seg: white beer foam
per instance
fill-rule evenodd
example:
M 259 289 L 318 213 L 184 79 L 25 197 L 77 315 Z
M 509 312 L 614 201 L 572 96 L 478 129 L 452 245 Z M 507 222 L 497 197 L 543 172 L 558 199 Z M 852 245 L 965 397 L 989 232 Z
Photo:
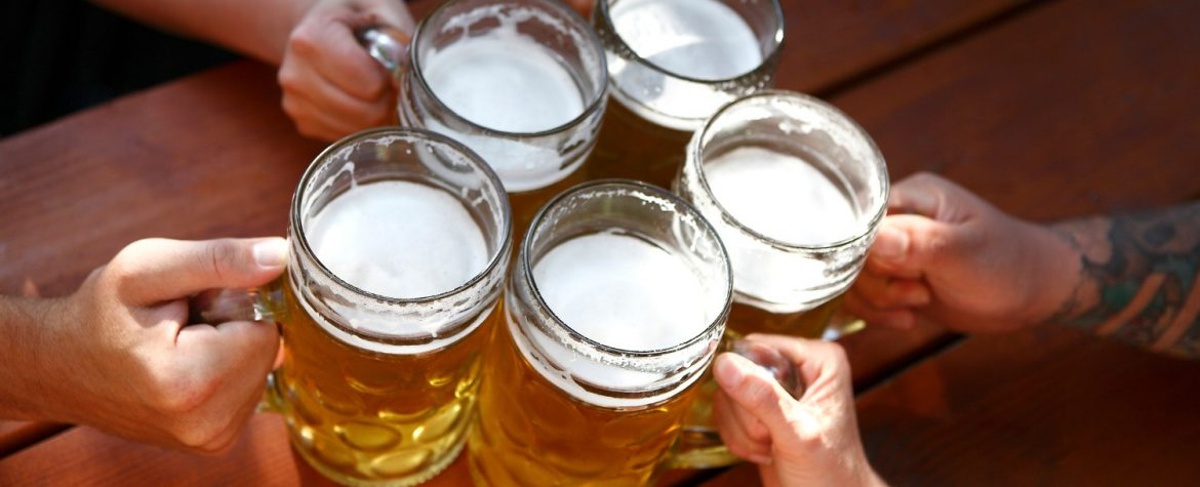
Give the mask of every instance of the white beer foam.
M 482 16 L 496 19 L 500 26 L 481 34 L 465 38 L 429 54 L 422 72 L 435 96 L 462 118 L 482 127 L 507 133 L 526 134 L 550 131 L 566 125 L 582 115 L 586 107 L 585 94 L 566 65 L 552 52 L 529 37 L 518 32 L 516 24 L 533 18 L 551 25 L 560 23 L 549 15 L 532 9 L 511 9 L 487 8 L 447 21 L 446 28 L 464 29 Z M 481 156 L 497 173 L 508 192 L 527 191 L 547 186 L 566 177 L 576 166 L 567 168 L 557 146 L 553 143 L 520 137 L 506 137 L 487 133 L 463 132 L 445 125 L 434 116 L 425 121 L 429 129 L 459 140 Z M 579 43 L 584 41 L 562 27 L 564 34 Z
M 585 110 L 583 96 L 568 70 L 549 51 L 527 36 L 519 34 L 512 22 L 503 22 L 501 26 L 477 37 L 466 37 L 431 54 L 423 69 L 431 90 L 451 110 L 473 123 L 495 130 L 518 133 L 539 132 L 562 126 L 579 116 Z
M 854 237 L 861 229 L 860 215 L 846 193 L 845 185 L 833 181 L 802 157 L 757 146 L 743 146 L 706 160 L 704 172 L 708 185 L 719 204 L 741 224 L 767 237 L 794 245 L 824 245 Z
M 681 258 L 640 238 L 612 233 L 599 233 L 574 238 L 558 245 L 545 254 L 534 267 L 533 275 L 545 303 L 565 323 L 583 336 L 611 347 L 627 350 L 646 351 L 667 348 L 683 343 L 701 333 L 711 321 L 703 304 L 705 292 L 698 277 Z
M 393 298 L 416 298 L 436 295 L 457 288 L 481 272 L 488 265 L 488 252 L 483 233 L 462 202 L 445 190 L 411 181 L 388 180 L 356 185 L 331 201 L 306 223 L 306 237 L 318 260 L 335 275 L 351 285 L 372 293 Z M 390 334 L 391 330 L 372 330 Z
M 534 267 L 533 275 L 542 298 L 556 316 L 582 336 L 610 347 L 633 351 L 652 351 L 677 346 L 703 333 L 715 318 L 712 303 L 705 303 L 706 293 L 697 274 L 680 258 L 642 239 L 616 233 L 598 233 L 571 239 L 550 250 Z M 699 375 L 698 370 L 690 377 L 664 389 L 664 383 L 670 383 L 669 374 L 680 373 L 676 367 L 668 368 L 669 372 L 651 371 L 637 365 L 636 357 L 604 363 L 572 351 L 570 346 L 532 326 L 523 327 L 525 332 L 518 331 L 511 321 L 508 326 L 525 357 L 535 356 L 531 346 L 543 351 L 551 363 L 538 359 L 530 361 L 543 376 L 574 397 L 597 406 L 613 408 L 646 406 L 668 399 L 693 382 Z M 597 392 L 593 387 L 635 395 L 631 397 Z
M 830 282 L 827 273 L 829 264 L 802 251 L 781 249 L 744 230 L 793 246 L 821 246 L 850 239 L 861 233 L 865 224 L 863 215 L 848 193 L 847 182 L 832 179 L 804 155 L 775 151 L 765 146 L 745 145 L 707 159 L 702 170 L 715 202 L 705 198 L 697 202 L 697 207 L 713 224 L 726 246 L 734 274 L 735 300 L 776 313 L 788 313 L 808 309 L 811 295 L 826 293 L 820 288 Z M 741 228 L 721 216 L 722 210 L 734 219 Z
M 747 23 L 729 7 L 714 0 L 624 0 L 613 7 L 611 15 L 616 32 L 638 56 L 662 68 L 687 77 L 708 80 L 729 79 L 748 73 L 760 65 L 763 60 L 757 38 Z

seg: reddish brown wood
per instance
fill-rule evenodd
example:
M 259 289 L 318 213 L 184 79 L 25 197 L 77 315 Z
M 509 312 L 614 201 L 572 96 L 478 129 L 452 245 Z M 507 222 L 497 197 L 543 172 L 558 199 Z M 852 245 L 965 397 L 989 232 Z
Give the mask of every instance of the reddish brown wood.
M 1184 485 L 1200 477 L 1200 464 L 1195 461 L 1200 448 L 1200 397 L 1194 390 L 1200 375 L 1200 362 L 1166 358 L 1056 327 L 1004 336 L 972 338 L 954 350 L 923 363 L 880 388 L 863 395 L 859 401 L 859 418 L 869 456 L 882 475 L 898 485 Z
M 0 458 L 4 457 L 32 445 L 45 438 L 63 431 L 71 427 L 70 425 L 57 423 L 22 421 L 0 420 Z
M 1200 63 L 1195 62 L 1200 32 L 1192 27 L 1199 12 L 1191 2 L 1065 1 L 1049 3 L 995 26 L 831 98 L 875 136 L 895 179 L 919 170 L 940 172 L 1019 216 L 1042 220 L 1062 218 L 1093 212 L 1150 207 L 1200 197 L 1200 137 L 1200 99 L 1193 92 L 1200 81 Z
M 1043 6 L 831 98 L 875 135 L 896 178 L 920 169 L 944 173 L 1011 212 L 1037 221 L 1169 204 L 1200 197 L 1196 158 L 1200 151 L 1200 100 L 1183 87 L 1200 85 L 1200 67 L 1193 59 L 1200 36 L 1190 25 L 1200 12 L 1194 4 L 1065 1 Z M 1200 450 L 1200 395 L 1195 394 L 1200 364 L 1159 357 L 1061 329 L 1047 329 L 999 337 L 975 337 L 900 374 L 860 397 L 859 420 L 871 460 L 888 480 L 898 485 L 1186 485 L 1200 478 L 1196 455 Z M 844 339 L 860 384 L 863 370 L 880 370 L 890 347 L 875 348 L 885 332 Z M 742 465 L 724 473 L 710 485 L 751 485 L 758 482 L 756 470 Z
M 1022 217 L 1044 219 L 1175 202 L 1200 195 L 1193 158 L 1200 150 L 1196 116 L 1200 101 L 1187 90 L 1200 82 L 1192 47 L 1200 44 L 1190 25 L 1199 8 L 1188 1 L 1148 5 L 1129 2 L 1065 0 L 1000 16 L 1025 2 L 943 2 L 784 2 L 790 29 L 778 85 L 796 90 L 832 90 L 830 99 L 857 119 L 877 138 L 896 178 L 918 170 L 940 171 Z M 270 68 L 244 61 L 140 93 L 0 142 L 0 294 L 20 294 L 30 282 L 45 296 L 68 294 L 92 268 L 107 261 L 122 245 L 141 237 L 209 238 L 283 233 L 290 196 L 302 170 L 323 145 L 297 136 L 278 106 L 280 96 Z M 1196 426 L 1180 425 L 1197 406 L 1184 385 L 1196 378 L 1194 364 L 1165 360 L 1053 330 L 984 339 L 974 338 L 907 371 L 901 368 L 947 338 L 938 328 L 926 325 L 913 334 L 873 329 L 844 338 L 859 385 L 884 382 L 861 398 L 860 418 L 870 455 L 887 477 L 898 484 L 1048 484 L 1140 483 L 1137 470 L 1156 470 L 1146 481 L 1200 478 L 1179 452 L 1196 452 Z M 137 445 L 80 427 L 0 460 L 0 484 L 122 484 L 130 482 L 292 485 L 324 481 L 293 458 L 278 418 L 258 415 L 233 451 L 213 458 Z M 754 478 L 752 468 L 737 467 L 714 480 L 714 485 L 741 485 Z M 466 471 L 461 459 L 432 485 L 462 485 Z M 996 17 L 1002 20 L 983 30 L 975 27 Z M 1139 442 L 1126 449 L 1119 434 Z M 24 428 L 5 424 L 0 435 Z M 862 72 L 876 76 L 854 84 Z
M 287 209 L 299 176 L 323 145 L 300 137 L 278 107 L 280 95 L 270 68 L 242 61 L 131 96 L 0 141 L 0 261 L 0 294 L 20 294 L 28 281 L 45 297 L 70 293 L 92 269 L 108 261 L 125 244 L 144 237 L 197 238 L 281 235 L 286 231 Z

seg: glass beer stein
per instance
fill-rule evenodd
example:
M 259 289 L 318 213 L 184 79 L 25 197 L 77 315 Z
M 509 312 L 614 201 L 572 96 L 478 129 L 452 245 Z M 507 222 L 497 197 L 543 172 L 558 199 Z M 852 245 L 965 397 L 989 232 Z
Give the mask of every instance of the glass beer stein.
M 448 0 L 420 22 L 405 53 L 405 45 L 381 28 L 363 34 L 369 52 L 396 71 L 400 81 L 398 116 L 401 125 L 424 128 L 450 136 L 474 150 L 495 169 L 512 199 L 519 230 L 523 230 L 537 208 L 552 195 L 578 181 L 564 181 L 583 164 L 594 146 L 606 104 L 607 73 L 604 52 L 594 31 L 582 17 L 556 0 Z M 562 181 L 557 187 L 536 191 Z
M 680 131 L 694 131 L 721 106 L 737 98 L 771 86 L 779 59 L 783 36 L 783 13 L 777 0 L 597 0 L 593 13 L 593 23 L 606 52 L 612 94 L 619 103 L 646 120 Z
M 320 154 L 304 174 L 292 201 L 289 228 L 290 254 L 285 276 L 257 294 L 257 318 L 278 321 L 285 346 L 283 363 L 269 378 L 265 408 L 283 414 L 294 449 L 316 470 L 341 485 L 417 485 L 444 469 L 462 449 L 467 428 L 476 412 L 476 396 L 481 380 L 481 353 L 501 313 L 496 309 L 511 251 L 511 215 L 501 183 L 488 166 L 464 146 L 433 132 L 389 128 L 363 131 L 335 143 Z M 236 316 L 237 300 L 217 299 L 207 311 Z
M 609 180 L 583 183 L 554 198 L 540 210 L 524 240 L 509 281 L 504 302 L 506 322 L 494 328 L 494 343 L 484 355 L 484 368 L 489 375 L 479 391 L 480 411 L 468 442 L 470 470 L 477 485 L 646 485 L 659 473 L 696 392 L 694 387 L 713 357 L 722 334 L 731 294 L 731 275 L 725 251 L 709 223 L 674 194 L 641 182 Z
M 754 332 L 818 338 L 844 332 L 826 326 L 849 326 L 852 319 L 837 317 L 840 297 L 862 269 L 866 253 L 886 210 L 889 182 L 885 160 L 868 134 L 844 113 L 821 100 L 798 93 L 768 90 L 744 97 L 720 109 L 691 140 L 673 189 L 694 205 L 714 225 L 729 253 L 734 275 L 734 301 L 727 326 L 726 342 Z M 680 464 L 694 467 L 723 465 L 737 460 L 727 453 L 710 421 L 710 398 L 717 385 L 708 379 L 678 446 Z

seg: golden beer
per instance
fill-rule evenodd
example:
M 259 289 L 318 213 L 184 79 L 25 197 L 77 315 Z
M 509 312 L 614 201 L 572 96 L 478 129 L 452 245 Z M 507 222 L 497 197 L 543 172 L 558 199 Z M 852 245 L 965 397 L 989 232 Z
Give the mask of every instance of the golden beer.
M 487 410 L 478 417 L 470 442 L 472 472 L 477 485 L 522 486 L 580 485 L 601 481 L 606 485 L 647 485 L 659 471 L 663 456 L 677 435 L 683 416 L 689 411 L 696 389 L 695 384 L 668 400 L 644 407 L 627 409 L 600 407 L 569 396 L 535 369 L 521 352 L 508 326 L 495 327 L 495 340 L 484 363 L 490 377 L 479 392 Z
M 298 302 L 290 284 L 285 286 L 286 320 L 281 324 L 286 345 L 283 365 L 273 378 L 278 406 L 286 418 L 298 452 L 320 473 L 344 484 L 387 482 L 419 473 L 440 471 L 455 458 L 464 441 L 466 430 L 475 411 L 476 394 L 480 381 L 480 355 L 499 313 L 492 309 L 484 310 L 485 319 L 473 333 L 442 349 L 413 355 L 380 353 L 351 346 L 326 333 Z
M 342 485 L 409 486 L 425 481 L 445 468 L 460 452 L 474 414 L 482 367 L 481 356 L 500 315 L 496 310 L 511 249 L 511 216 L 501 182 L 482 160 L 460 144 L 438 134 L 420 130 L 387 128 L 360 132 L 334 144 L 317 158 L 303 177 L 293 202 L 289 229 L 291 253 L 279 297 L 271 300 L 284 344 L 284 363 L 271 375 L 269 405 L 284 415 L 294 449 L 316 470 Z
M 694 397 L 696 380 L 704 373 L 720 339 L 731 294 L 727 256 L 708 223 L 675 195 L 642 183 L 614 180 L 582 184 L 555 198 L 540 211 L 526 238 L 506 291 L 504 321 L 493 329 L 494 341 L 482 360 L 488 376 L 479 393 L 480 412 L 468 441 L 472 476 L 478 485 L 646 485 L 656 477 Z

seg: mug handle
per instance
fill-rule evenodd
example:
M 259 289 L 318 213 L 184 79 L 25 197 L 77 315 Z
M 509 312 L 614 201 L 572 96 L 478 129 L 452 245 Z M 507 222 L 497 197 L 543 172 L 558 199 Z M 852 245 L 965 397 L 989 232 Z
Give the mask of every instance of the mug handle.
M 805 384 L 796 372 L 794 364 L 775 349 L 759 343 L 739 339 L 733 341 L 728 351 L 748 359 L 764 369 L 795 399 L 802 397 L 805 390 Z
M 397 28 L 380 25 L 376 25 L 357 31 L 356 37 L 361 45 L 365 48 L 369 55 L 392 73 L 397 76 L 408 66 L 408 52 L 411 41 L 411 37 Z
M 188 324 L 209 323 L 221 323 L 231 321 L 279 321 L 285 310 L 282 293 L 282 279 L 277 279 L 262 287 L 245 289 L 235 288 L 219 288 L 206 290 L 189 297 L 188 304 Z
M 265 321 L 280 322 L 286 314 L 287 307 L 284 302 L 283 292 L 286 274 L 259 288 L 219 288 L 206 290 L 189 297 L 188 302 L 188 325 L 204 323 L 213 324 L 231 321 Z M 282 412 L 282 404 L 273 373 L 267 374 L 264 394 L 257 407 L 257 412 Z

